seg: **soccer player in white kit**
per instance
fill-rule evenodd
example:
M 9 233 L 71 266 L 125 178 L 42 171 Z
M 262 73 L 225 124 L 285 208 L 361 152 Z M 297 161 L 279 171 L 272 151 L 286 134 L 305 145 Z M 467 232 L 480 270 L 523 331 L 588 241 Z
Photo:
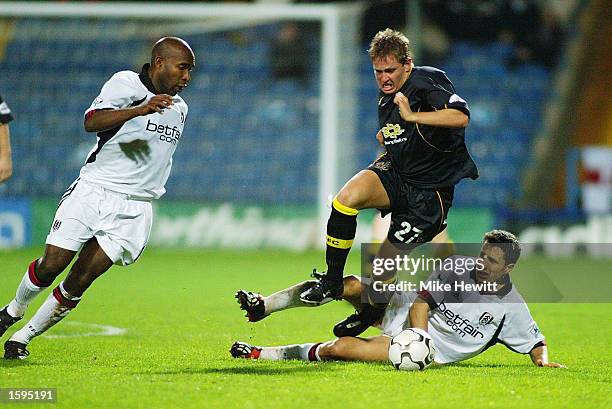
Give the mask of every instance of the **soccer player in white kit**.
M 77 305 L 86 289 L 114 264 L 129 265 L 137 260 L 147 244 L 152 224 L 152 201 L 163 195 L 172 164 L 172 156 L 181 137 L 188 110 L 187 105 L 178 94 L 188 85 L 196 58 L 188 43 L 178 37 L 165 37 L 156 42 L 152 50 L 150 63 L 143 65 L 141 72 L 121 71 L 111 77 L 85 113 L 84 126 L 88 132 L 97 132 L 97 143 L 90 153 L 77 179 L 62 196 L 46 242 L 45 254 L 32 262 L 17 289 L 15 298 L 0 311 L 0 336 L 13 324 L 22 318 L 31 301 L 54 281 L 78 253 L 78 257 L 64 281 L 59 283 L 27 324 L 11 336 L 4 346 L 6 359 L 22 359 L 30 355 L 26 348 L 34 337 L 40 335 L 63 318 Z
M 536 366 L 562 367 L 561 363 L 549 362 L 544 337 L 532 317 L 526 304 L 510 280 L 509 275 L 520 255 L 520 245 L 515 236 L 503 230 L 495 230 L 485 234 L 479 258 L 460 256 L 453 256 L 445 261 L 445 265 L 462 266 L 462 269 L 439 269 L 433 272 L 429 279 L 429 287 L 439 290 L 411 292 L 397 292 L 393 295 L 380 325 L 383 335 L 368 338 L 342 337 L 332 341 L 275 347 L 258 347 L 242 342 L 235 342 L 231 349 L 232 356 L 240 358 L 279 360 L 289 359 L 322 360 L 387 361 L 391 339 L 406 328 L 419 328 L 428 332 L 436 348 L 435 363 L 444 364 L 470 359 L 497 343 L 502 343 L 515 352 L 529 355 Z M 240 290 L 236 295 L 242 309 L 246 310 L 250 321 L 257 321 L 274 312 L 289 308 L 309 305 L 300 302 L 299 295 L 310 283 L 305 282 L 267 297 Z M 355 276 L 344 277 L 344 299 L 359 307 L 363 283 Z M 475 267 L 467 272 L 463 267 L 470 264 Z

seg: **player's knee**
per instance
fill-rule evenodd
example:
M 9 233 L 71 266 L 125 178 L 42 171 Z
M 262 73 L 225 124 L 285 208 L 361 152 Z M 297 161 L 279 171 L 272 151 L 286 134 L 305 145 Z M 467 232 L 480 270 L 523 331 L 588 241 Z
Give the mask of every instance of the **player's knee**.
M 331 342 L 326 342 L 320 345 L 318 349 L 318 355 L 321 360 L 328 360 L 333 359 L 331 352 L 332 352 L 332 345 L 331 347 L 332 342 L 330 341 Z
M 344 187 L 338 194 L 336 198 L 341 204 L 347 207 L 354 209 L 360 209 L 362 200 L 360 196 L 361 196 L 358 190 L 350 187 Z
M 67 267 L 67 263 L 62 258 L 45 256 L 40 259 L 36 268 L 36 274 L 39 279 L 45 281 L 52 281 Z
M 326 359 L 330 360 L 335 359 L 343 359 L 346 350 L 345 341 L 346 337 L 342 337 L 337 339 L 333 341 L 329 341 L 321 345 L 318 351 L 319 357 L 322 359 Z
M 360 296 L 362 288 L 362 284 L 360 280 L 354 275 L 351 275 L 344 277 L 343 282 L 344 288 L 343 293 L 343 297 L 346 298 L 352 297 L 356 297 Z

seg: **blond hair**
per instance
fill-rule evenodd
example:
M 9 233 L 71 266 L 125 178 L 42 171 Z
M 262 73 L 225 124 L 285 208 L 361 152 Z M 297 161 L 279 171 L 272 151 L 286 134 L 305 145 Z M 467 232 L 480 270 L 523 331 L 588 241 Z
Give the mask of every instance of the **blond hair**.
M 407 63 L 412 57 L 410 49 L 410 43 L 408 38 L 403 33 L 388 28 L 378 32 L 371 41 L 368 51 L 369 56 L 372 60 L 383 59 L 393 55 L 397 60 L 397 61 L 403 64 Z

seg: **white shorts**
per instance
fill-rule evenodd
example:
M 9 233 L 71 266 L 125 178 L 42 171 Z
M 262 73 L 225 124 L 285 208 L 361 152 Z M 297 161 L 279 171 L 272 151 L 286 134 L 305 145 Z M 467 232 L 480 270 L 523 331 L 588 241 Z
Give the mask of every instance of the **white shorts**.
M 375 327 L 380 328 L 383 336 L 393 337 L 399 334 L 404 328 L 409 319 L 409 311 L 412 304 L 416 298 L 416 294 L 409 292 L 395 292 L 392 296 L 386 309 L 380 326 L 376 325 Z M 367 277 L 356 276 L 365 285 L 371 285 L 371 279 Z
M 94 236 L 100 246 L 107 255 L 115 264 L 126 265 L 132 264 L 142 253 L 149 239 L 152 223 L 152 206 L 150 201 L 135 200 L 126 194 L 115 192 L 85 181 L 77 179 L 64 194 L 58 208 L 49 234 L 46 240 L 47 244 L 74 251 L 79 251 L 84 244 Z
M 391 298 L 389 304 L 386 309 L 383 318 L 381 327 L 384 335 L 391 337 L 398 335 L 403 329 L 410 327 L 408 323 L 409 319 L 409 311 L 416 297 L 416 293 L 410 292 L 396 292 Z

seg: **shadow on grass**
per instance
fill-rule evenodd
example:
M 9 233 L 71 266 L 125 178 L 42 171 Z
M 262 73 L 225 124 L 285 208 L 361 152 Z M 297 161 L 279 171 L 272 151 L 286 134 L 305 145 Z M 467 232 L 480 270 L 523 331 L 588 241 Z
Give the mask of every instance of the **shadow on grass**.
M 536 367 L 530 364 L 525 364 L 491 363 L 477 363 L 463 362 L 454 363 L 446 364 L 442 367 L 451 367 L 471 369 L 471 368 L 475 369 L 484 368 L 493 368 L 497 369 L 498 368 L 502 369 L 519 368 L 529 368 Z
M 32 362 L 26 359 L 25 360 L 17 359 L 4 359 L 0 357 L 0 368 L 11 368 L 28 367 L 32 367 L 41 366 L 40 364 Z
M 337 361 L 328 361 L 330 362 L 308 363 L 303 363 L 299 365 L 271 365 L 256 363 L 214 368 L 208 367 L 197 368 L 191 367 L 169 370 L 133 372 L 132 375 L 182 375 L 197 374 L 240 375 L 273 376 L 281 376 L 298 374 L 303 373 L 315 373 L 317 372 L 326 373 L 350 370 L 350 367 L 354 365 L 364 365 L 373 369 L 380 369 L 386 372 L 393 371 L 392 367 L 386 363 L 378 362 L 372 362 L 368 363 L 362 362 L 357 363 Z M 446 366 L 431 366 L 426 371 L 446 370 Z
M 270 376 L 289 375 L 303 372 L 305 373 L 323 369 L 321 366 L 314 367 L 313 365 L 287 366 L 279 367 L 277 366 L 273 367 L 265 365 L 243 365 L 239 366 L 234 366 L 218 368 L 194 368 L 190 367 L 172 370 L 160 371 L 149 371 L 132 373 L 138 375 L 169 375 L 192 374 L 211 374 L 234 375 L 266 375 Z M 330 366 L 324 368 L 325 371 L 334 371 L 338 369 Z

